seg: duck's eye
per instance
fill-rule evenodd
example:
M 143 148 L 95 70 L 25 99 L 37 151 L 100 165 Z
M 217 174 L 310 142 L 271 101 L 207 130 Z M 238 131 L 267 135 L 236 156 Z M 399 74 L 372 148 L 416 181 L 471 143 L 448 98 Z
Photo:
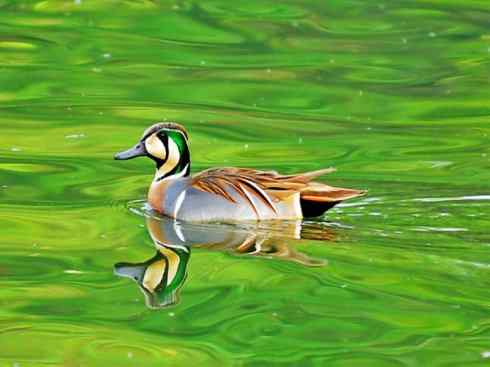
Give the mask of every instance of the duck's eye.
M 167 154 L 166 149 L 163 143 L 159 137 L 155 134 L 153 134 L 145 140 L 145 146 L 147 151 L 150 155 L 160 159 L 165 160 Z

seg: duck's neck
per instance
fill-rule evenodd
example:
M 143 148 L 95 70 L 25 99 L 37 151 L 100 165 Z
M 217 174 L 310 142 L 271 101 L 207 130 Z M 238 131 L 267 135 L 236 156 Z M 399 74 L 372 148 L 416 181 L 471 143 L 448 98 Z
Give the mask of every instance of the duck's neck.
M 154 182 L 158 182 L 164 180 L 169 180 L 178 178 L 187 177 L 190 175 L 190 156 L 188 148 L 186 144 L 179 146 L 170 138 L 168 141 L 168 153 L 166 159 L 163 161 L 157 161 L 157 168 L 154 179 Z

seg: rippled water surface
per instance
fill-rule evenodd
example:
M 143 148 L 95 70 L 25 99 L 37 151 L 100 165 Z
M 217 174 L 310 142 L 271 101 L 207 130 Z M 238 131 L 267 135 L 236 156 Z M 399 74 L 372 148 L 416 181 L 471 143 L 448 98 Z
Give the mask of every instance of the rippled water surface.
M 281 366 L 469 366 L 490 364 L 490 166 L 489 162 L 490 74 L 490 3 L 486 1 L 421 0 L 417 1 L 121 1 L 0 1 L 0 247 L 0 366 Z M 144 128 L 158 119 L 183 122 L 190 132 L 194 172 L 213 166 L 240 166 L 294 172 L 337 166 L 338 172 L 323 179 L 330 184 L 369 190 L 369 195 L 330 210 L 324 218 L 298 223 L 187 228 L 144 215 L 144 198 L 154 169 L 149 161 L 113 162 L 112 154 L 135 143 Z M 175 264 L 175 276 L 166 289 L 143 293 L 138 270 Z M 172 248 L 156 247 L 149 236 L 155 231 L 177 242 Z M 193 235 L 204 241 L 184 253 L 178 241 Z M 239 248 L 228 240 L 251 236 L 257 241 L 252 247 Z

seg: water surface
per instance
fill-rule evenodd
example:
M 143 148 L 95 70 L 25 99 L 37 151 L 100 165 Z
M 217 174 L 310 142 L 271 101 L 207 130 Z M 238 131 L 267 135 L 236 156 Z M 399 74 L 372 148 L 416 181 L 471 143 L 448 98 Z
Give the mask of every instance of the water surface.
M 2 233 L 0 267 L 0 366 L 142 366 L 210 365 L 269 366 L 289 365 L 316 366 L 458 366 L 487 365 L 490 357 L 490 237 L 489 233 L 490 185 L 489 145 L 490 89 L 490 6 L 487 1 L 401 1 L 379 2 L 343 1 L 108 1 L 0 1 L 0 228 Z M 133 210 L 144 199 L 154 168 L 143 159 L 124 163 L 112 161 L 112 154 L 135 143 L 144 128 L 158 120 L 179 121 L 190 130 L 193 172 L 215 166 L 243 166 L 292 173 L 335 165 L 339 171 L 321 180 L 330 184 L 369 190 L 369 195 L 333 209 L 323 218 L 302 225 L 311 236 L 291 236 L 280 243 L 298 256 L 313 260 L 312 264 L 272 255 L 241 253 L 225 248 L 192 247 L 185 270 L 187 275 L 174 301 L 162 308 L 149 308 L 137 283 L 114 274 L 114 263 L 141 263 L 156 255 L 143 216 Z M 232 231 L 255 231 L 249 227 Z

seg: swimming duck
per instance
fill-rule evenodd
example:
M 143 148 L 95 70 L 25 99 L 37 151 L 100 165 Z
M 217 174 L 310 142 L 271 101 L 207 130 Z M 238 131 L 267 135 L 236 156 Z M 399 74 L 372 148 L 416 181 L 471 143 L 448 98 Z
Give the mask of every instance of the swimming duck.
M 314 181 L 317 177 L 336 171 L 332 168 L 291 175 L 282 175 L 274 171 L 261 171 L 252 169 L 230 167 L 209 169 L 191 176 L 190 172 L 191 166 L 188 133 L 182 125 L 171 122 L 154 124 L 145 130 L 139 142 L 133 147 L 114 156 L 115 160 L 125 160 L 143 156 L 151 158 L 156 163 L 156 172 L 148 193 L 148 203 L 156 211 L 172 218 L 193 222 L 281 219 L 298 219 L 318 216 L 342 201 L 363 195 L 365 191 L 334 187 Z

